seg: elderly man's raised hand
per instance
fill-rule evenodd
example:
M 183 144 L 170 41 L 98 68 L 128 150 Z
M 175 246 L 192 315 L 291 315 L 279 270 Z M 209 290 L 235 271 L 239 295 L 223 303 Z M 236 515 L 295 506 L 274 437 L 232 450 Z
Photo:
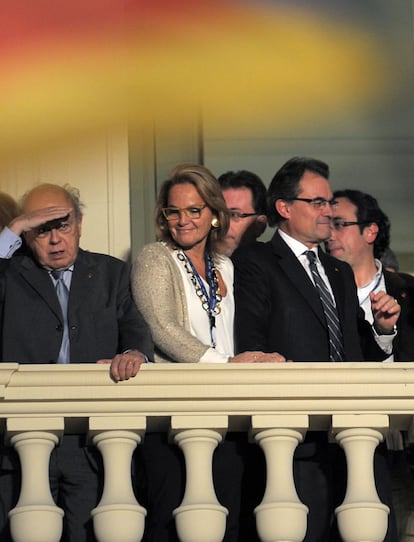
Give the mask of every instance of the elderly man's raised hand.
M 70 207 L 50 207 L 43 209 L 37 210 L 33 212 L 19 215 L 8 225 L 9 229 L 19 236 L 23 233 L 31 231 L 39 226 L 51 221 L 61 219 L 69 215 L 74 209 Z

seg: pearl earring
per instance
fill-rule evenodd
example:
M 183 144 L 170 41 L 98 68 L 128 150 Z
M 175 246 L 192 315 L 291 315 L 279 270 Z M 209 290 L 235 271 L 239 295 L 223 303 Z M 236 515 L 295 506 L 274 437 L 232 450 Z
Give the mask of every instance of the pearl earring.
M 211 226 L 214 228 L 218 228 L 220 224 L 219 219 L 217 217 L 213 217 L 212 221 L 211 222 Z

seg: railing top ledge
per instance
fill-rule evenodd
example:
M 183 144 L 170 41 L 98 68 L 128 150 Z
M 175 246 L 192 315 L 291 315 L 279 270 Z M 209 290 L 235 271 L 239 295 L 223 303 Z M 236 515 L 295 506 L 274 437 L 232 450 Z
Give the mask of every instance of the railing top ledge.
M 299 414 L 322 420 L 322 425 L 327 426 L 332 414 L 362 413 L 391 415 L 398 419 L 398 427 L 408 427 L 414 414 L 414 363 L 375 363 L 351 362 L 342 363 L 230 364 L 226 365 L 206 364 L 150 364 L 143 366 L 136 377 L 124 382 L 116 383 L 111 380 L 108 366 L 87 363 L 62 366 L 41 364 L 37 365 L 0 364 L 0 418 L 59 416 L 67 419 L 87 419 L 91 416 L 126 416 L 131 418 L 141 416 L 149 420 L 167 420 L 173 415 L 222 415 L 245 420 L 254 414 Z
M 264 389 L 270 386 L 287 387 L 312 385 L 322 387 L 340 385 L 344 388 L 357 385 L 365 385 L 368 394 L 370 385 L 401 386 L 403 391 L 414 385 L 414 363 L 373 363 L 363 362 L 329 363 L 318 362 L 306 363 L 264 364 L 179 364 L 144 364 L 136 377 L 124 382 L 114 383 L 109 375 L 109 366 L 91 363 L 60 365 L 42 364 L 32 365 L 0 363 L 0 387 L 9 389 L 18 388 L 48 388 L 51 394 L 55 388 L 58 395 L 62 388 L 71 389 L 76 396 L 76 390 L 93 387 L 104 388 L 111 394 L 136 394 L 136 390 L 128 392 L 131 388 L 167 387 L 222 386 L 230 387 L 247 385 L 251 387 L 258 386 Z
M 23 365 L 8 363 L 0 363 L 0 387 L 2 396 L 11 399 L 19 390 L 19 396 L 44 393 L 49 397 L 83 396 L 86 388 L 94 388 L 94 397 L 132 397 L 158 396 L 162 397 L 166 394 L 192 395 L 203 391 L 218 397 L 240 396 L 242 389 L 247 396 L 254 394 L 259 390 L 259 394 L 286 395 L 308 394 L 311 389 L 313 394 L 331 395 L 333 389 L 338 389 L 340 394 L 378 394 L 378 389 L 387 394 L 398 394 L 406 396 L 414 396 L 414 363 L 380 363 L 351 362 L 347 363 L 222 364 L 190 364 L 170 363 L 143 365 L 136 377 L 124 382 L 115 383 L 109 376 L 109 366 L 90 363 L 84 363 L 65 365 Z

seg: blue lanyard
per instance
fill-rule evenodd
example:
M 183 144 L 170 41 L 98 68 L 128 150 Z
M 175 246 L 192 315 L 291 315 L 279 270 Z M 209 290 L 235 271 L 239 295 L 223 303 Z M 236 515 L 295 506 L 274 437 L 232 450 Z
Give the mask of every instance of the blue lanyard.
M 221 299 L 221 296 L 218 291 L 218 283 L 214 265 L 210 254 L 206 253 L 205 257 L 206 269 L 206 277 L 209 290 L 208 294 L 203 281 L 190 258 L 183 252 L 179 252 L 177 256 L 179 260 L 189 264 L 191 268 L 191 281 L 195 287 L 197 296 L 199 297 L 203 308 L 207 313 L 209 318 L 211 340 L 213 348 L 216 346 L 216 327 L 215 316 L 219 314 L 221 309 L 218 303 Z
M 383 276 L 383 271 L 381 271 L 374 286 L 370 291 L 366 297 L 361 301 L 360 306 L 362 306 L 369 297 L 372 292 L 376 292 L 375 291 L 379 285 Z
M 188 261 L 191 267 L 193 273 L 197 281 L 200 288 L 206 299 L 207 305 L 202 307 L 212 316 L 217 303 L 216 292 L 217 292 L 216 283 L 214 279 L 212 260 L 210 255 L 206 253 L 205 257 L 206 269 L 206 275 L 207 281 L 209 288 L 209 295 L 207 292 L 203 281 L 192 262 L 190 258 L 186 255 Z

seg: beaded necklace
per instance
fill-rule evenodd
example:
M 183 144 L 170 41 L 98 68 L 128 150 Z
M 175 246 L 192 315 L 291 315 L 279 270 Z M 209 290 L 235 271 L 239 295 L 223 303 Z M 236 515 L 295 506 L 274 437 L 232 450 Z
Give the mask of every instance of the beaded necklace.
M 203 308 L 207 313 L 209 318 L 211 342 L 213 349 L 216 345 L 216 327 L 215 318 L 221 311 L 220 303 L 222 299 L 220 292 L 216 269 L 210 254 L 205 253 L 206 273 L 206 277 L 209 290 L 208 294 L 203 281 L 190 258 L 182 250 L 178 250 L 177 255 L 178 260 L 183 263 L 186 270 L 195 289 L 196 294 L 200 300 Z

